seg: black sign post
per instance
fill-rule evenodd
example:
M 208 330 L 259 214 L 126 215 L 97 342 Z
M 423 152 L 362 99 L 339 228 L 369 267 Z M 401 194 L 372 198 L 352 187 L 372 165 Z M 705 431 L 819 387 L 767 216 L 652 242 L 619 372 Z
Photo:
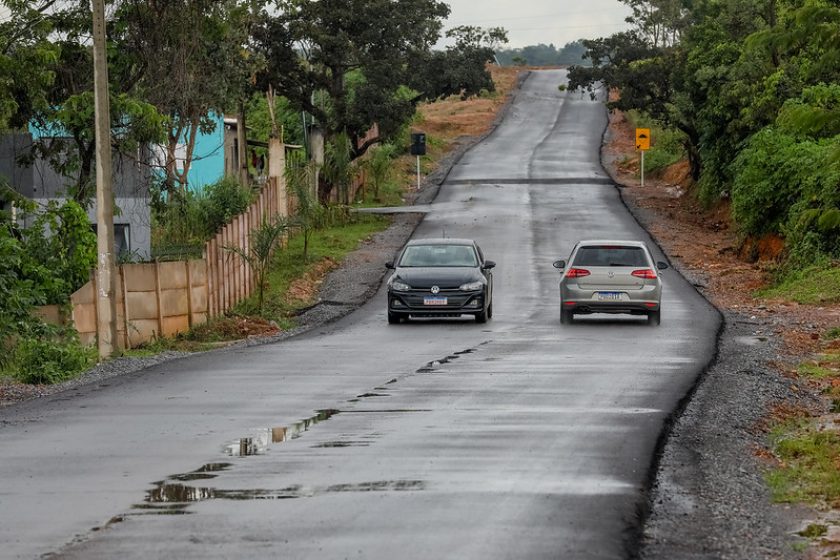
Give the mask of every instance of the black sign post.
M 411 133 L 411 145 L 410 154 L 416 156 L 417 174 L 417 189 L 420 190 L 421 180 L 420 157 L 426 155 L 426 134 L 421 132 Z

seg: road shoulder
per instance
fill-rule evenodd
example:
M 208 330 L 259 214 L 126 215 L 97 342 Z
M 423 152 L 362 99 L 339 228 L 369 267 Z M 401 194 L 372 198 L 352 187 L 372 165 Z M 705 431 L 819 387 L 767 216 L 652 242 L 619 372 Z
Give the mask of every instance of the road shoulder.
M 674 267 L 723 313 L 725 324 L 719 338 L 717 358 L 701 377 L 665 436 L 656 465 L 639 556 L 648 560 L 697 559 L 800 559 L 803 542 L 797 534 L 812 513 L 808 508 L 773 503 L 764 479 L 768 465 L 762 452 L 766 446 L 765 418 L 774 405 L 811 398 L 771 364 L 781 358 L 786 317 L 769 309 L 754 308 L 745 291 L 728 289 L 727 281 L 720 278 L 721 261 L 734 257 L 730 237 L 704 238 L 697 225 L 681 221 L 676 201 L 684 192 L 682 185 L 649 180 L 644 188 L 620 170 L 623 146 L 621 116 L 613 114 L 602 147 L 602 163 L 618 185 L 623 202 L 670 258 Z M 741 279 L 759 277 L 762 270 L 747 265 L 740 267 Z

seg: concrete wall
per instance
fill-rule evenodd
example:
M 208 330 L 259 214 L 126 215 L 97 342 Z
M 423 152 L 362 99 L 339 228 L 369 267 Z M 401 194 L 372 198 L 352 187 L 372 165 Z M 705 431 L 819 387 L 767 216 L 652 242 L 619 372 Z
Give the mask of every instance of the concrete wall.
M 171 337 L 208 320 L 208 291 L 207 262 L 202 260 L 176 262 L 122 265 L 117 270 L 117 314 L 118 344 L 121 349 L 135 347 L 159 337 Z M 71 296 L 72 309 L 72 321 L 83 344 L 92 345 L 96 344 L 96 293 L 95 280 L 86 284 Z

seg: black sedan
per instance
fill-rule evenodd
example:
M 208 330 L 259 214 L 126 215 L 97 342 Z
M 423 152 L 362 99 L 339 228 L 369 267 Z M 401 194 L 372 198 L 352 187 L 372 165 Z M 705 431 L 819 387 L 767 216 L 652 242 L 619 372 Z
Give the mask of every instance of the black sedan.
M 474 315 L 477 322 L 484 323 L 493 316 L 492 302 L 493 282 L 491 270 L 496 264 L 492 261 L 486 260 L 480 248 L 473 240 L 444 238 L 411 240 L 401 251 L 395 263 L 387 263 L 387 267 L 395 271 L 388 281 L 388 321 L 392 325 L 410 317 L 452 317 L 468 314 Z

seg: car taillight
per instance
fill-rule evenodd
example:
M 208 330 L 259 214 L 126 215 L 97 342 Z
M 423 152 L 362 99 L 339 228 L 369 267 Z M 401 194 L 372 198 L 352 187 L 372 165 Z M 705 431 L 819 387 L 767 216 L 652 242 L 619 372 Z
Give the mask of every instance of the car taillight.
M 578 278 L 588 276 L 591 274 L 589 270 L 578 268 L 572 268 L 566 272 L 566 278 Z
M 641 270 L 636 270 L 631 273 L 631 275 L 637 277 L 645 279 L 657 279 L 657 274 L 651 269 L 643 269 Z

